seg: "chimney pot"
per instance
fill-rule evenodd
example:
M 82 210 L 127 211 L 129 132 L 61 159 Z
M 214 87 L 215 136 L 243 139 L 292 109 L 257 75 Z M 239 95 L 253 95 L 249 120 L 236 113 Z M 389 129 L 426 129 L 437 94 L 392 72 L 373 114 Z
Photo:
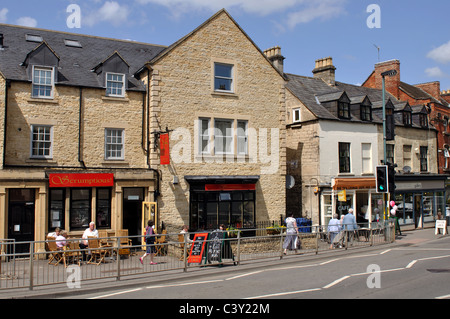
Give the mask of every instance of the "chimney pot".
M 319 59 L 315 61 L 315 69 L 311 72 L 313 72 L 314 78 L 319 78 L 326 82 L 327 84 L 331 86 L 335 86 L 335 72 L 336 68 L 333 66 L 332 57 L 329 57 L 325 58 Z

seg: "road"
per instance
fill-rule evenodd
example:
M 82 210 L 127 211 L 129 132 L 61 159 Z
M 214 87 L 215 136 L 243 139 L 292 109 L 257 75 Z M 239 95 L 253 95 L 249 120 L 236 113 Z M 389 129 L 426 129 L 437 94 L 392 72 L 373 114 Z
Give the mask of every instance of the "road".
M 358 251 L 351 254 L 339 254 L 309 261 L 302 260 L 302 256 L 289 257 L 266 268 L 244 269 L 237 267 L 234 273 L 227 272 L 211 274 L 200 279 L 185 278 L 169 284 L 145 286 L 114 291 L 98 292 L 94 294 L 77 295 L 72 298 L 103 299 L 172 299 L 182 300 L 187 299 L 214 299 L 227 300 L 246 299 L 260 302 L 270 299 L 380 299 L 450 299 L 450 237 L 445 237 L 438 240 L 398 247 L 382 247 L 378 250 Z

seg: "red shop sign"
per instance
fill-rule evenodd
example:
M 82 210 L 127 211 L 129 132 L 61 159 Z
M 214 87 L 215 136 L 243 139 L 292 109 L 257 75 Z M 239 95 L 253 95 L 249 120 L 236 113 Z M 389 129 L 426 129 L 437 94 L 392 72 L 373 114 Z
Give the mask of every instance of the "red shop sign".
M 91 174 L 75 173 L 71 173 L 67 174 L 49 174 L 49 187 L 103 187 L 114 186 L 114 174 L 110 173 L 95 173 Z
M 250 190 L 255 190 L 257 185 L 253 184 L 205 184 L 205 191 L 229 191 Z

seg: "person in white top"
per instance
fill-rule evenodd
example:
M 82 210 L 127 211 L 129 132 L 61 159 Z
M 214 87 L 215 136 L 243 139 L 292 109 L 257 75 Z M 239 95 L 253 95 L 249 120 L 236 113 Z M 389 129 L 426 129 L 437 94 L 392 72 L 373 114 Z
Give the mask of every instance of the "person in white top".
M 88 237 L 94 237 L 98 238 L 98 232 L 96 228 L 95 229 L 95 224 L 94 222 L 90 222 L 89 227 L 84 232 L 82 236 L 82 240 L 83 239 L 79 245 L 80 247 L 80 249 L 86 249 L 88 246 Z M 82 253 L 83 259 L 84 262 L 86 259 L 86 254 L 84 250 Z
M 286 218 L 286 236 L 283 244 L 284 252 L 285 256 L 287 254 L 287 250 L 295 250 L 295 254 L 297 251 L 298 229 L 298 227 L 296 223 L 296 219 L 294 218 L 292 213 L 290 213 L 288 218 Z

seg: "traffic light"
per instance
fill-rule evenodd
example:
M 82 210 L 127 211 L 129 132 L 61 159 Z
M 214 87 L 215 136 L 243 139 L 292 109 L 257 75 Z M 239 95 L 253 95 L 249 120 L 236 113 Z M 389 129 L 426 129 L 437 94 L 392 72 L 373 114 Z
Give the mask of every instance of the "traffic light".
M 389 184 L 388 183 L 388 166 L 386 165 L 381 165 L 376 167 L 376 191 L 379 193 L 387 193 Z
M 388 166 L 388 192 L 392 194 L 393 195 L 395 191 L 396 186 L 395 185 L 395 169 L 394 165 L 390 164 Z

